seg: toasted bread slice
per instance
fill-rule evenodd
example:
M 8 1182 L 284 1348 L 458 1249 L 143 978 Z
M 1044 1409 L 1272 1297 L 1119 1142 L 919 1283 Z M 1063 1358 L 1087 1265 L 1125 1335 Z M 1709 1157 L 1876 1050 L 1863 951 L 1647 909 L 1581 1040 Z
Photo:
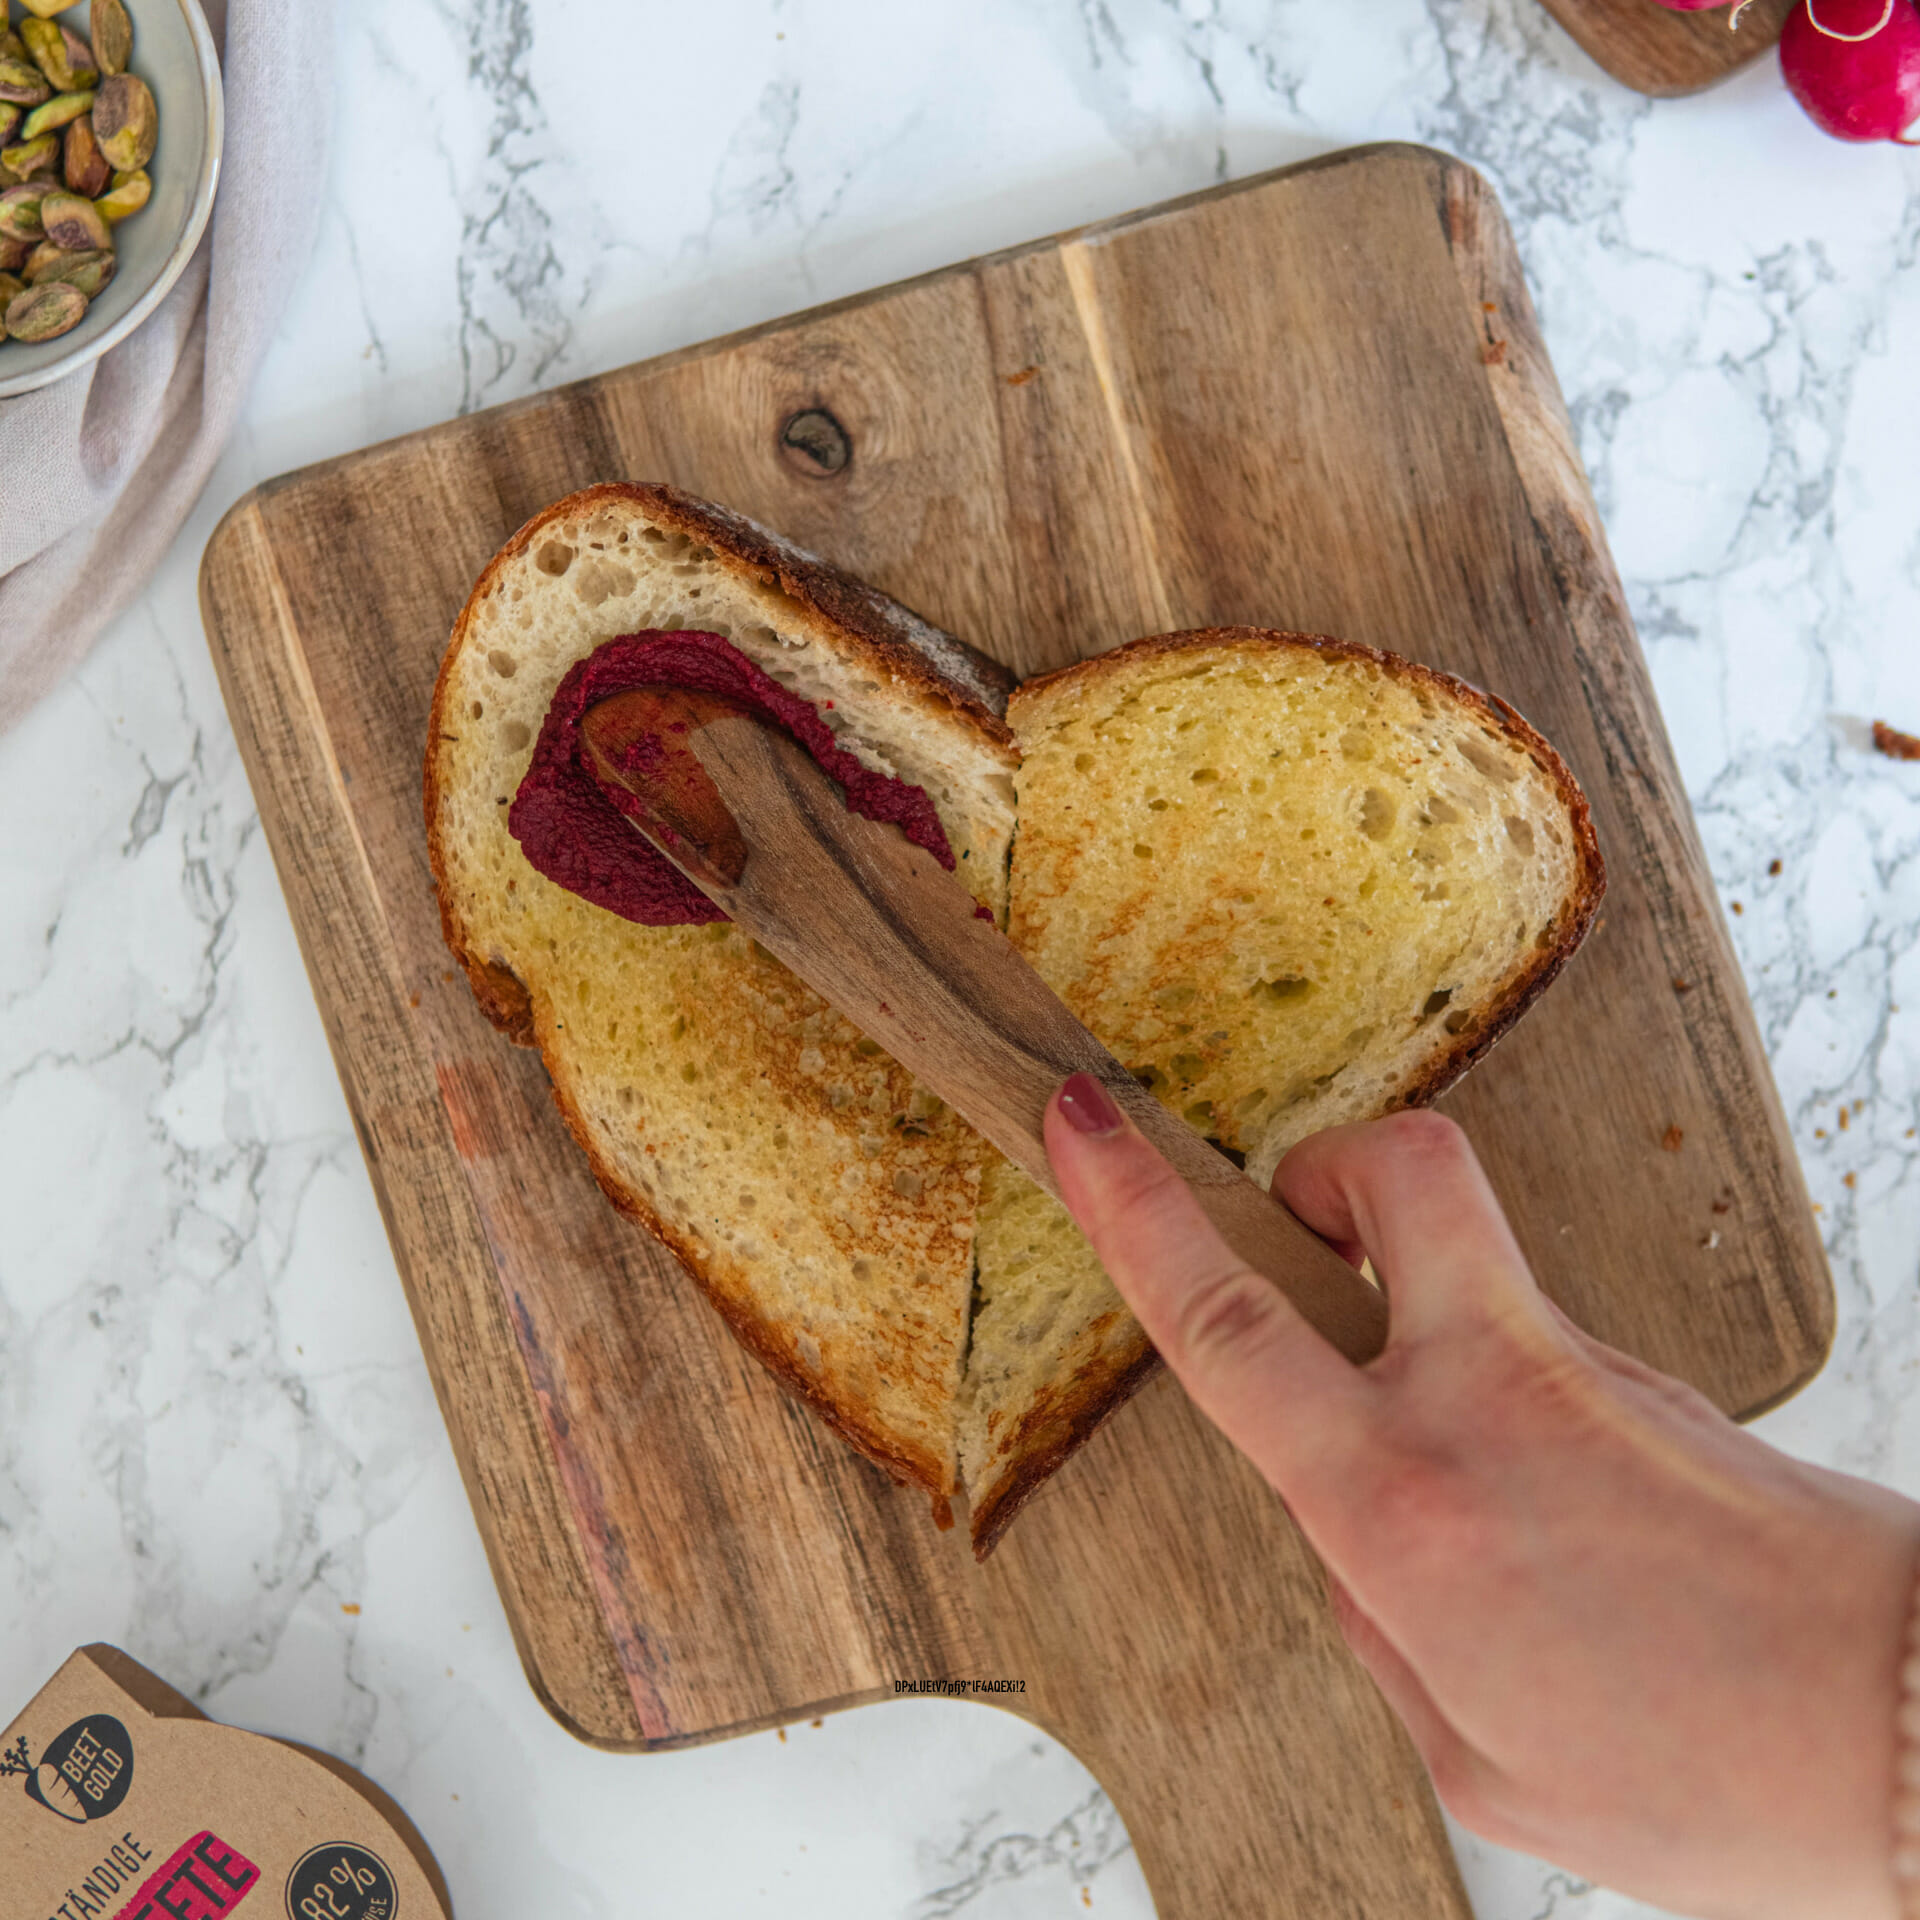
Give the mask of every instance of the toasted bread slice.
M 1002 917 L 1016 756 L 1001 717 L 1008 681 L 1001 669 L 879 594 L 730 512 L 659 486 L 605 485 L 568 497 L 527 523 L 489 564 L 458 619 L 436 685 L 425 777 L 426 827 L 447 940 L 496 1025 L 541 1049 L 560 1108 L 612 1202 L 647 1225 L 694 1273 L 742 1343 L 869 1459 L 941 1499 L 955 1489 L 954 1413 L 967 1337 L 973 1229 L 984 1143 L 887 1056 L 736 928 L 639 926 L 567 893 L 533 869 L 507 830 L 507 813 L 561 675 L 610 637 L 649 629 L 714 631 L 810 702 L 863 764 L 926 788 L 974 896 Z
M 1605 886 L 1585 798 L 1556 752 L 1511 708 L 1450 677 L 1359 645 L 1250 628 L 1145 639 L 1018 688 L 1007 711 L 1022 752 L 1009 933 L 1070 1008 L 1156 1095 L 1267 1183 L 1284 1149 L 1313 1130 L 1436 1098 L 1514 1023 L 1582 940 Z M 961 1415 L 961 1454 L 976 1551 L 989 1550 L 1026 1497 L 1152 1369 L 1148 1345 L 1071 1219 L 1016 1169 L 997 1161 L 984 1176 L 973 1337 Z

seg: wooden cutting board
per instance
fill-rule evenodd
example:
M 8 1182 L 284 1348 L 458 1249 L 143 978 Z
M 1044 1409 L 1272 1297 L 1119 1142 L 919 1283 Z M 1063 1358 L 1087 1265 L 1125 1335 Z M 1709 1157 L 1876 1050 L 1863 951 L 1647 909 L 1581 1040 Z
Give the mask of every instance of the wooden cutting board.
M 1431 1793 L 1403 1737 L 1329 1623 L 1319 1573 L 1275 1500 L 1164 1379 L 1118 1416 L 1021 1519 L 987 1568 L 769 1384 L 667 1256 L 603 1202 L 552 1108 L 540 1063 L 492 1032 L 442 951 L 419 814 L 422 731 L 442 642 L 481 564 L 533 510 L 599 478 L 661 478 L 742 507 L 1031 673 L 1151 631 L 1244 621 L 1344 634 L 1450 668 L 1510 698 L 1558 743 L 1589 790 L 1612 881 L 1602 922 L 1567 976 L 1449 1103 L 1475 1136 L 1546 1284 L 1583 1324 L 1749 1414 L 1794 1391 L 1822 1360 L 1833 1306 L 1809 1207 L 1646 674 L 1501 212 L 1478 175 L 1430 150 L 1364 148 L 985 259 L 412 436 L 268 483 L 234 508 L 207 549 L 201 595 L 213 652 L 435 1383 L 532 1684 L 580 1737 L 617 1748 L 670 1748 L 892 1695 L 901 1680 L 1011 1680 L 1025 1690 L 988 1695 L 1066 1740 L 1114 1794 L 1164 1917 L 1465 1915 Z
M 1737 28 L 1729 28 L 1730 6 L 1681 13 L 1657 4 L 1657 0 L 1542 0 L 1547 9 L 1596 62 L 1628 86 L 1655 97 L 1695 93 L 1729 77 L 1774 47 L 1796 0 L 1755 0 L 1742 14 Z

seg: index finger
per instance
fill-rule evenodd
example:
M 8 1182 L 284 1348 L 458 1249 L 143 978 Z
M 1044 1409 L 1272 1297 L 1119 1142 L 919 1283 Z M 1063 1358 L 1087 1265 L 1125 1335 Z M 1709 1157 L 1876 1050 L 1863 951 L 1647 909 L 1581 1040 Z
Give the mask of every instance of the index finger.
M 1200 1409 L 1281 1489 L 1306 1460 L 1352 1432 L 1366 1402 L 1363 1376 L 1314 1330 L 1275 1286 L 1240 1260 L 1221 1237 L 1182 1178 L 1116 1108 L 1106 1131 L 1083 1132 L 1055 1096 L 1045 1115 L 1045 1143 L 1064 1201 L 1150 1338 Z

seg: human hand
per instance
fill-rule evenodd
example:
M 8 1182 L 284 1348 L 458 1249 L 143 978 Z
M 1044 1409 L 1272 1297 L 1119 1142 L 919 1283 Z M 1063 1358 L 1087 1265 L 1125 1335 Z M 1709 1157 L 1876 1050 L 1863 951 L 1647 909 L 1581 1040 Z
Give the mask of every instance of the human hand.
M 1920 1508 L 1875 1485 L 1797 1462 L 1741 1430 L 1692 1389 L 1584 1335 L 1540 1293 L 1465 1134 L 1439 1115 L 1415 1112 L 1323 1133 L 1294 1148 L 1275 1175 L 1275 1191 L 1305 1223 L 1383 1276 L 1393 1323 L 1383 1355 L 1357 1370 L 1317 1336 L 1272 1284 L 1238 1263 L 1177 1176 L 1087 1076 L 1075 1076 L 1048 1107 L 1045 1138 L 1063 1197 L 1160 1352 L 1194 1400 L 1280 1494 L 1325 1565 L 1341 1630 L 1408 1728 L 1447 1807 L 1471 1830 L 1637 1896 L 1712 1920 L 1894 1920 L 1891 1864 L 1895 1700 L 1920 1538 Z

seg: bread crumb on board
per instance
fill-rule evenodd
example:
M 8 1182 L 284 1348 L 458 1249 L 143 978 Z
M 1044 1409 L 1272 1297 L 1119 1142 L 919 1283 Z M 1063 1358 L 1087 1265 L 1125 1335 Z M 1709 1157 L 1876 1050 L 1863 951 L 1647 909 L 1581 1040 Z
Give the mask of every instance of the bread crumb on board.
M 1903 761 L 1920 761 L 1920 737 L 1894 728 L 1884 721 L 1875 720 L 1872 725 L 1872 737 L 1874 748 L 1887 757 Z

